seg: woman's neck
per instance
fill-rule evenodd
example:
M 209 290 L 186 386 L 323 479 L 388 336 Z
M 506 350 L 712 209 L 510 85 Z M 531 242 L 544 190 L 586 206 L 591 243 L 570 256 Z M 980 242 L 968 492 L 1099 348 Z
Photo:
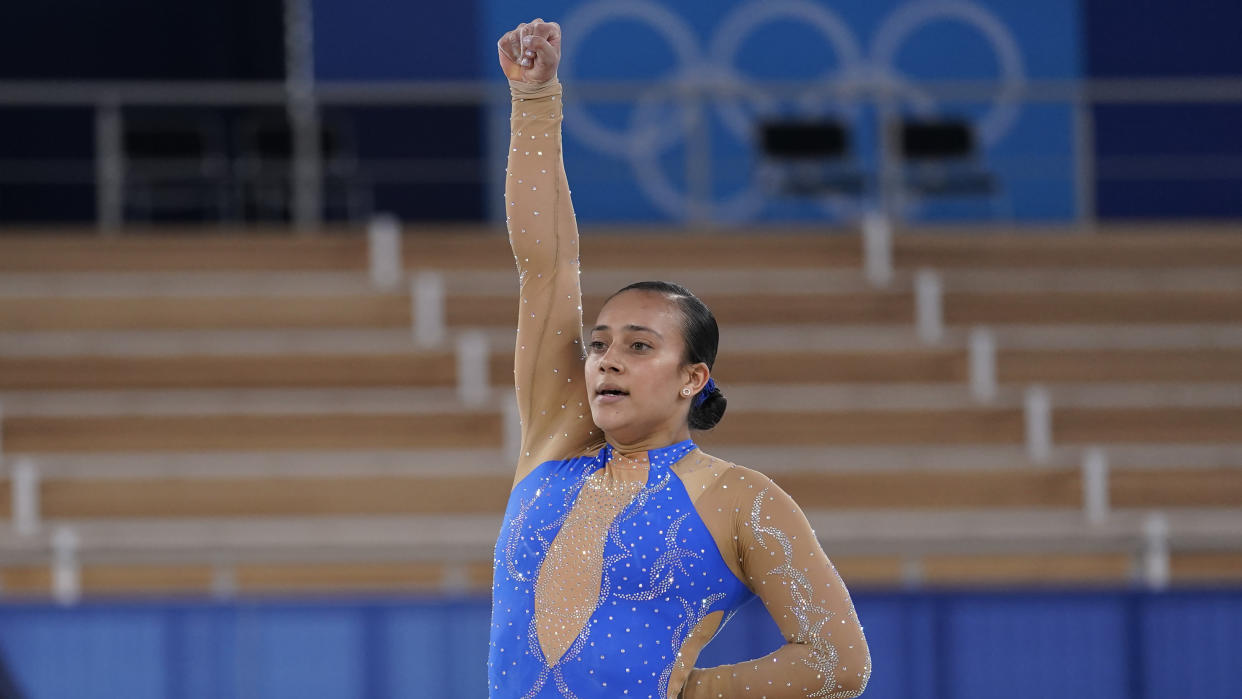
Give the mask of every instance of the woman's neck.
M 618 438 L 616 435 L 605 433 L 605 438 L 612 447 L 614 452 L 627 458 L 645 457 L 648 452 L 690 439 L 689 426 L 683 425 L 679 430 L 671 431 L 661 431 L 630 441 Z

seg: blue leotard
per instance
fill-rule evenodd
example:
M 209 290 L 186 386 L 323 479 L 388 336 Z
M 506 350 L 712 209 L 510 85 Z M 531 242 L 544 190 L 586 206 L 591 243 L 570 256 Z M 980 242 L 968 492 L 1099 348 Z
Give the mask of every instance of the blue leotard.
M 495 550 L 489 684 L 492 697 L 589 697 L 606 688 L 609 696 L 665 698 L 677 653 L 690 630 L 711 611 L 724 610 L 727 616 L 754 595 L 728 567 L 672 465 L 696 447 L 688 440 L 649 452 L 650 465 L 645 486 L 609 527 L 604 550 L 603 580 L 596 609 L 567 652 L 550 665 L 544 657 L 534 626 L 535 586 L 546 553 L 587 478 L 605 465 L 612 451 L 607 445 L 598 455 L 542 463 L 513 489 Z

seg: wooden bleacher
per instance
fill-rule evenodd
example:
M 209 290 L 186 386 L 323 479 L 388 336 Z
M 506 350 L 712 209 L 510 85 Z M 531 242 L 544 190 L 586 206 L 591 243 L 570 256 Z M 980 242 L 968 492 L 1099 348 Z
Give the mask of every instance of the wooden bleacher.
M 846 580 L 864 584 L 1126 584 L 1137 579 L 1146 513 L 1170 513 L 1172 581 L 1186 584 L 1242 580 L 1242 236 L 1235 230 L 1112 229 L 1093 235 L 1053 230 L 991 235 L 945 231 L 904 231 L 895 237 L 896 279 L 884 290 L 865 284 L 857 235 L 809 231 L 772 235 L 598 232 L 583 239 L 586 317 L 626 278 L 683 278 L 712 305 L 724 329 L 717 374 L 732 402 L 719 431 L 696 437 L 706 449 L 772 474 L 804 506 Z M 409 289 L 373 290 L 366 284 L 366 238 L 347 230 L 300 238 L 278 229 L 216 236 L 173 230 L 120 236 L 11 234 L 0 237 L 0 397 L 5 465 L 0 490 L 0 594 L 47 595 L 52 530 L 70 524 L 81 534 L 81 583 L 86 594 L 488 589 L 492 544 L 511 478 L 505 441 L 515 283 L 504 235 L 448 227 L 407 235 L 403 248 L 407 272 L 439 271 L 447 283 L 447 326 L 488 332 L 490 400 L 481 407 L 456 402 L 457 363 L 452 349 L 414 346 Z M 936 268 L 944 278 L 945 341 L 922 346 L 914 332 L 913 272 Z M 1022 392 L 1034 383 L 1051 389 L 1054 463 L 1033 463 L 1026 454 Z M 39 535 L 11 532 L 12 466 L 22 457 L 41 465 Z M 965 335 L 980 324 L 997 330 L 997 398 L 972 399 Z M 1081 451 L 1095 445 L 1111 451 L 1107 525 L 1087 522 Z M 1030 531 L 997 540 L 988 533 L 1024 516 Z M 879 469 L 850 465 L 849 453 L 870 464 L 899 452 L 902 464 Z M 830 466 L 813 455 L 846 449 Z M 298 466 L 301 454 L 318 454 L 316 468 Z M 986 465 L 952 465 L 990 454 Z M 453 546 L 436 545 L 452 531 Z
M 0 324 L 15 331 L 92 330 L 170 330 L 284 327 L 292 328 L 407 327 L 410 321 L 410 301 L 402 294 L 377 294 L 365 297 L 252 298 L 240 305 L 237 298 L 122 298 L 0 299 Z M 1212 323 L 1242 323 L 1242 291 L 1180 292 L 996 292 L 982 293 L 950 293 L 945 296 L 946 322 L 956 325 L 1007 324 Z M 722 326 L 767 325 L 776 320 L 786 325 L 899 324 L 914 317 L 914 299 L 907 293 L 873 292 L 825 295 L 714 295 L 711 308 Z M 445 312 L 448 326 L 503 326 L 513 321 L 513 299 L 506 296 L 472 296 L 450 299 Z M 586 296 L 583 309 L 589 314 L 603 305 L 603 296 Z
M 54 478 L 42 483 L 43 516 L 56 520 L 319 516 L 366 515 L 475 514 L 502 513 L 512 478 L 500 473 L 493 476 L 419 475 L 303 478 L 239 477 L 153 478 Z M 1068 467 L 920 472 L 806 472 L 776 475 L 777 484 L 796 495 L 804 510 L 880 509 L 955 510 L 1014 507 L 1076 510 L 1084 507 L 1081 473 Z M 1142 509 L 1179 508 L 1242 508 L 1242 473 L 1239 469 L 1178 467 L 1130 469 L 1119 466 L 1112 471 L 1109 496 L 1116 507 Z M 7 486 L 0 489 L 7 502 L 0 505 L 0 517 L 10 517 Z
M 455 356 L 449 351 L 423 351 L 412 348 L 405 354 L 276 354 L 145 356 L 0 357 L 0 391 L 50 390 L 362 387 L 452 387 L 456 382 Z M 1242 349 L 1189 349 L 1127 350 L 1000 350 L 997 362 L 998 379 L 1006 383 L 1063 382 L 1094 384 L 1113 382 L 1242 382 Z M 916 349 L 896 351 L 741 351 L 719 357 L 715 371 L 735 383 L 900 383 L 961 383 L 967 380 L 967 352 L 963 349 Z M 511 383 L 512 351 L 492 353 L 488 369 L 493 384 L 500 386 Z

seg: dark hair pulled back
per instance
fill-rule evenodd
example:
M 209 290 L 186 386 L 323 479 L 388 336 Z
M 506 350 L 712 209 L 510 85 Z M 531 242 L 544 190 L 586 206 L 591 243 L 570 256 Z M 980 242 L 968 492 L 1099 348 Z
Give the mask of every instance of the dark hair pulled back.
M 710 309 L 696 296 L 682 285 L 665 281 L 644 281 L 631 284 L 617 291 L 612 296 L 631 290 L 647 291 L 666 295 L 677 304 L 682 316 L 682 332 L 685 348 L 683 360 L 686 364 L 704 363 L 711 371 L 717 354 L 719 341 L 719 331 L 717 323 Z M 718 387 L 711 390 L 696 397 L 703 400 L 692 400 L 688 418 L 690 428 L 697 430 L 710 430 L 723 418 L 728 402 Z

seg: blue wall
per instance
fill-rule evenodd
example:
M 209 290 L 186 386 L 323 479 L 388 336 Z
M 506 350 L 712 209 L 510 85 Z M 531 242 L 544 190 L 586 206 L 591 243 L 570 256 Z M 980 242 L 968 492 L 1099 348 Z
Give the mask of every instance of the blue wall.
M 914 218 L 1064 220 L 1077 216 L 1075 161 L 1095 162 L 1095 208 L 1103 218 L 1242 216 L 1242 104 L 1110 105 L 1095 109 L 1092 152 L 1077 154 L 1073 119 L 1063 104 L 973 105 L 920 98 L 919 82 L 939 78 L 1063 79 L 1242 76 L 1242 3 L 1211 0 L 683 0 L 547 0 L 538 6 L 493 0 L 440 3 L 313 0 L 316 75 L 320 80 L 353 81 L 480 79 L 496 84 L 497 100 L 487 109 L 465 106 L 392 109 L 374 107 L 327 110 L 353 125 L 349 135 L 362 159 L 458 157 L 468 162 L 437 172 L 393 175 L 376 187 L 376 207 L 414 219 L 500 219 L 506 101 L 494 49 L 497 36 L 537 13 L 563 24 L 576 47 L 566 55 L 567 104 L 578 107 L 575 80 L 628 78 L 666 89 L 675 79 L 710 74 L 748 81 L 821 78 L 827 92 L 860 77 L 902 79 L 907 110 L 921 115 L 964 116 L 984 125 L 983 165 L 999 176 L 1002 197 L 924 204 L 909 211 Z M 712 102 L 700 122 L 690 122 L 665 92 L 649 91 L 643 110 L 621 105 L 587 104 L 566 119 L 566 157 L 581 220 L 678 221 L 686 219 L 686 135 L 703 135 L 711 145 L 711 198 L 720 222 L 823 220 L 852 212 L 844 202 L 809 203 L 755 196 L 753 124 L 759 113 L 787 116 L 834 114 L 850 125 L 856 164 L 868 173 L 875 170 L 875 114 L 829 94 L 811 104 L 763 104 L 755 92 L 739 100 Z M 100 4 L 73 0 L 60 3 L 9 3 L 8 23 L 0 22 L 0 76 L 9 79 L 283 79 L 282 4 L 277 0 L 184 5 L 132 0 Z M 0 108 L 0 158 L 92 157 L 93 114 L 84 108 Z M 95 197 L 89 164 L 80 182 L 0 182 L 0 221 L 88 219 L 94 215 Z M 883 38 L 909 21 L 914 28 L 889 46 Z M 657 125 L 670 138 L 642 139 Z
M 920 82 L 938 79 L 1000 79 L 1018 85 L 1030 79 L 1072 79 L 1082 76 L 1078 0 L 999 0 L 948 2 L 893 0 L 790 1 L 778 3 L 731 0 L 690 0 L 678 3 L 547 0 L 537 10 L 546 19 L 559 21 L 568 37 L 561 74 L 567 93 L 565 154 L 579 220 L 683 220 L 688 218 L 686 173 L 687 137 L 705 129 L 711 144 L 711 183 L 717 218 L 731 223 L 752 220 L 817 220 L 849 212 L 849 207 L 754 196 L 755 145 L 753 127 L 756 114 L 792 117 L 835 115 L 849 124 L 857 163 L 873 174 L 878 152 L 874 110 L 847 106 L 842 99 L 826 94 L 811 106 L 784 100 L 761 106 L 757 92 L 740 100 L 709 102 L 704 121 L 691 124 L 665 89 L 679 78 L 715 76 L 758 86 L 764 80 L 821 80 L 826 92 L 858 80 L 886 78 L 903 82 L 904 111 L 920 116 L 968 118 L 981 129 L 983 164 L 998 175 L 1004 189 L 998 202 L 978 199 L 919 206 L 910 212 L 916 218 L 976 218 L 997 215 L 1027 219 L 1064 220 L 1075 216 L 1074 143 L 1070 110 L 1064 105 L 1027 105 L 994 99 L 985 104 L 954 103 L 929 98 L 919 91 Z M 478 43 L 484 75 L 496 74 L 495 39 L 532 15 L 530 6 L 489 0 L 482 11 Z M 583 104 L 573 94 L 574 80 L 638 80 L 650 84 L 648 109 L 616 104 Z M 657 130 L 662 137 L 643 140 Z
M 94 603 L 67 609 L 46 605 L 0 604 L 0 645 L 12 673 L 32 699 L 98 697 L 132 699 L 284 699 L 485 698 L 489 608 L 488 599 L 433 600 L 374 598 L 360 600 L 205 602 Z M 873 673 L 867 699 L 1045 699 L 1049 696 L 1090 699 L 1223 699 L 1237 697 L 1237 660 L 1242 657 L 1242 590 L 1188 590 L 1163 593 L 1107 591 L 855 593 L 855 603 L 872 651 Z M 704 667 L 762 656 L 782 642 L 763 606 L 755 602 L 739 613 L 704 651 L 697 665 Z
M 1098 211 L 1102 217 L 1242 217 L 1242 102 L 1229 104 L 1135 105 L 1106 105 L 1095 109 Z M 1242 44 L 1238 39 L 1242 15 L 1242 3 L 1200 0 L 1172 3 L 1162 0 L 1084 0 L 1088 66 L 1092 78 L 1151 78 L 1242 77 Z
M 357 80 L 361 81 L 470 79 L 492 74 L 481 72 L 472 29 L 477 23 L 475 2 L 422 3 L 385 0 L 312 0 L 316 76 L 322 80 Z
M 365 82 L 420 80 L 467 80 L 495 76 L 480 67 L 472 28 L 478 24 L 475 2 L 420 3 L 383 0 L 312 0 L 315 75 L 318 80 Z M 374 208 L 410 220 L 476 220 L 485 216 L 486 177 L 483 165 L 487 159 L 482 133 L 482 110 L 472 105 L 401 106 L 344 106 L 325 109 L 325 117 L 349 125 L 349 139 L 365 171 L 368 162 L 408 159 L 431 159 L 462 164 L 380 179 L 373 184 Z
M 1077 154 L 1073 116 L 1065 104 L 949 103 L 919 96 L 919 82 L 931 79 L 1047 79 L 1242 76 L 1242 47 L 1236 39 L 1242 4 L 1202 0 L 1174 3 L 1163 0 L 804 0 L 762 3 L 751 0 L 688 0 L 677 2 L 586 0 L 547 0 L 536 9 L 544 18 L 561 22 L 570 38 L 563 75 L 567 91 L 566 156 L 579 218 L 585 221 L 679 221 L 689 219 L 686 167 L 688 134 L 705 134 L 712 154 L 710 181 L 715 217 L 722 222 L 819 220 L 849 215 L 855 208 L 843 201 L 813 203 L 757 194 L 753 125 L 757 115 L 836 115 L 850 125 L 855 163 L 873 176 L 878 152 L 873 109 L 844 107 L 841 99 L 828 96 L 811 106 L 762 102 L 755 97 L 710 103 L 700 122 L 691 121 L 664 92 L 652 91 L 643 110 L 620 104 L 583 104 L 573 96 L 575 79 L 632 79 L 666 87 L 678 79 L 713 74 L 756 83 L 774 79 L 822 79 L 826 88 L 846 86 L 852 78 L 890 77 L 904 82 L 908 113 L 971 118 L 983 132 L 982 164 L 999 177 L 1001 196 L 925 203 L 907 211 L 915 219 L 1015 218 L 1022 220 L 1070 220 L 1078 215 L 1076 160 L 1094 160 L 1094 208 L 1102 218 L 1242 216 L 1242 105 L 1105 105 L 1094 109 L 1093 151 Z M 369 1 L 315 0 L 317 74 L 324 80 L 368 80 L 481 78 L 502 84 L 496 68 L 495 39 L 537 11 L 529 6 L 493 0 L 436 6 Z M 427 183 L 379 194 L 380 205 L 412 217 L 497 217 L 504 146 L 496 140 L 507 122 L 507 104 L 498 100 L 486 116 L 449 109 L 440 114 L 398 114 L 411 128 L 394 127 L 365 115 L 360 132 L 378 145 L 361 144 L 362 157 L 420 152 L 415 125 L 429 120 L 449 140 L 474 142 L 456 152 L 495 160 L 471 183 Z M 670 137 L 643 141 L 656 130 Z

